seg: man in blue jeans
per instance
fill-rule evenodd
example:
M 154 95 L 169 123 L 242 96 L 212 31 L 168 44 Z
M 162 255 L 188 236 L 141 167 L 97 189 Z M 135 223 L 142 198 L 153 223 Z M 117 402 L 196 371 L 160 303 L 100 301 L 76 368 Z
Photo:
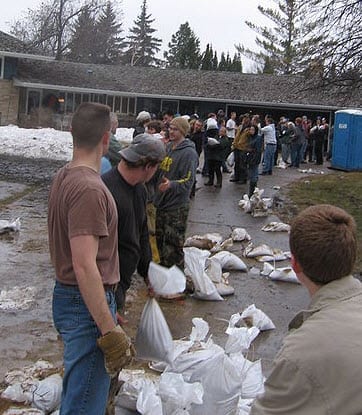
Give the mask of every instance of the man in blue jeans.
M 265 127 L 261 128 L 261 132 L 264 137 L 264 159 L 262 175 L 272 175 L 272 171 L 274 163 L 274 157 L 276 150 L 277 145 L 276 134 L 275 126 L 272 117 L 266 114 L 265 119 Z
M 119 279 L 119 267 L 117 245 L 117 212 L 113 198 L 99 176 L 101 158 L 108 150 L 110 131 L 110 108 L 104 105 L 92 103 L 83 103 L 77 108 L 72 121 L 73 151 L 72 161 L 58 171 L 54 179 L 50 190 L 48 210 L 48 230 L 50 255 L 56 272 L 56 281 L 53 297 L 53 317 L 55 326 L 62 338 L 64 345 L 64 372 L 62 397 L 60 415 L 103 415 L 105 411 L 111 376 L 115 376 L 131 360 L 130 340 L 122 328 L 115 323 L 116 304 L 114 295 Z

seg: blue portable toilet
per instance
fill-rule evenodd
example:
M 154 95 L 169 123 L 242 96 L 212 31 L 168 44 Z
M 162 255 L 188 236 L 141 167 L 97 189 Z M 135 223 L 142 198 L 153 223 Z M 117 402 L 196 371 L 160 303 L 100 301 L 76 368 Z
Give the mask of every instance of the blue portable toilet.
M 362 110 L 347 109 L 345 110 L 336 111 L 335 116 L 332 155 L 332 168 L 334 168 L 349 171 L 362 171 Z

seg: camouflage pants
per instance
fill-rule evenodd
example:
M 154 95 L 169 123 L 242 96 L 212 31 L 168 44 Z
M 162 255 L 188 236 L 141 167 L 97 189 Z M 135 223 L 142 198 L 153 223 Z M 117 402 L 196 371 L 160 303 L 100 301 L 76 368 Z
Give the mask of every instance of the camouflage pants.
M 157 243 L 160 259 L 160 264 L 164 266 L 169 267 L 176 265 L 183 269 L 184 262 L 183 245 L 184 245 L 189 206 L 181 206 L 183 207 L 166 210 L 157 210 L 156 217 L 156 235 Z

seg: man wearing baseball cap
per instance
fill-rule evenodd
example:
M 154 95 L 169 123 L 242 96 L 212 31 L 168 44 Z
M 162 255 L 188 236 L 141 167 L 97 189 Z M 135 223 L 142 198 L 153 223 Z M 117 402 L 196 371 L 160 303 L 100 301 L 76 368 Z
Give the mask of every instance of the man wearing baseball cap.
M 118 313 L 124 308 L 126 292 L 130 286 L 133 273 L 137 270 L 143 278 L 147 280 L 148 269 L 152 256 L 150 247 L 146 213 L 147 193 L 144 183 L 148 182 L 154 175 L 160 163 L 166 155 L 163 142 L 149 134 L 141 134 L 136 136 L 133 143 L 128 147 L 120 151 L 121 160 L 117 166 L 102 176 L 104 182 L 110 191 L 116 203 L 118 214 L 118 243 L 120 274 L 120 282 L 116 292 L 116 298 Z

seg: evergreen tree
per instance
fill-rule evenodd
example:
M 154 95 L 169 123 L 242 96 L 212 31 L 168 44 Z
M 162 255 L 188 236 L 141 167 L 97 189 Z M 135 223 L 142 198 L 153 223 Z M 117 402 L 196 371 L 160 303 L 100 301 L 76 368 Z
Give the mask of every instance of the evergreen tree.
M 212 62 L 212 70 L 214 70 L 214 71 L 218 69 L 218 60 L 217 53 L 215 50 Z
M 301 70 L 301 51 L 308 47 L 312 43 L 317 40 L 305 37 L 306 31 L 311 29 L 306 22 L 305 6 L 309 3 L 302 0 L 272 0 L 278 5 L 278 9 L 269 8 L 265 8 L 259 5 L 258 10 L 265 16 L 273 22 L 274 27 L 270 28 L 258 26 L 251 22 L 245 21 L 248 26 L 261 36 L 256 38 L 256 43 L 261 49 L 260 53 L 246 48 L 241 45 L 236 46 L 238 51 L 242 54 L 255 61 L 262 66 L 267 67 L 268 72 L 278 74 L 288 74 L 297 72 Z
M 226 62 L 225 53 L 223 52 L 222 51 L 219 64 L 218 69 L 220 71 L 225 71 L 227 70 L 227 66 Z
M 125 38 L 121 36 L 122 32 L 122 24 L 117 22 L 117 15 L 111 2 L 109 0 L 102 10 L 97 22 L 97 37 L 95 45 L 97 50 L 96 57 L 96 63 L 107 64 L 115 64 L 120 62 L 123 51 L 126 45 L 125 42 Z
M 205 51 L 202 55 L 201 64 L 201 70 L 212 70 L 213 68 L 213 53 L 212 46 L 208 44 L 207 45 Z
M 66 57 L 71 61 L 87 63 L 95 63 L 96 61 L 95 47 L 97 40 L 97 34 L 96 21 L 94 15 L 89 8 L 85 8 L 79 15 L 76 22 L 75 22 L 69 48 L 70 50 Z
M 232 71 L 232 62 L 230 57 L 229 52 L 227 52 L 226 61 L 226 71 Z
M 190 27 L 188 21 L 183 24 L 181 24 L 179 29 L 176 33 L 172 35 L 171 41 L 168 45 L 169 50 L 163 53 L 167 61 L 167 65 L 174 68 L 193 69 L 198 69 L 200 64 L 200 55 L 199 40 L 193 31 Z
M 126 53 L 128 63 L 132 66 L 150 66 L 159 64 L 160 60 L 155 57 L 156 53 L 160 51 L 162 40 L 152 36 L 155 31 L 151 26 L 155 19 L 151 19 L 151 14 L 147 14 L 147 7 L 146 0 L 143 0 L 143 3 L 141 7 L 141 13 L 134 22 L 134 26 L 130 30 L 130 34 L 127 38 L 127 43 L 128 49 Z
M 241 58 L 239 53 L 235 53 L 233 59 L 231 66 L 231 70 L 234 72 L 238 72 L 241 73 L 242 71 L 242 65 Z

